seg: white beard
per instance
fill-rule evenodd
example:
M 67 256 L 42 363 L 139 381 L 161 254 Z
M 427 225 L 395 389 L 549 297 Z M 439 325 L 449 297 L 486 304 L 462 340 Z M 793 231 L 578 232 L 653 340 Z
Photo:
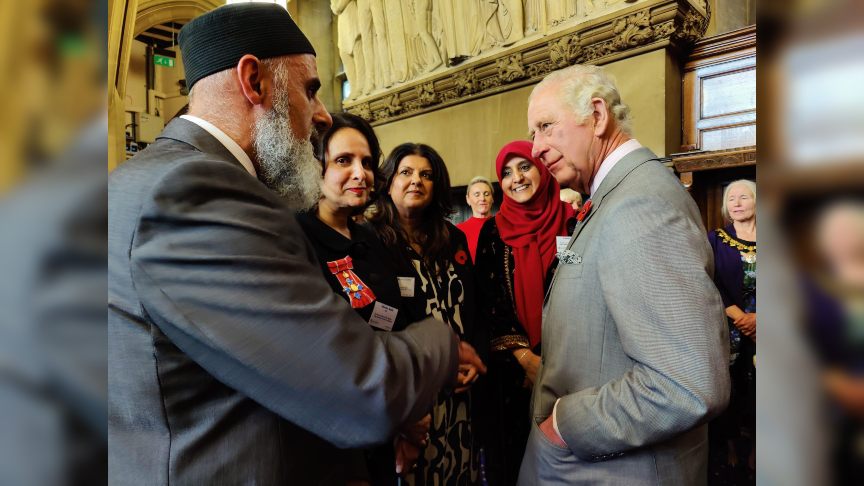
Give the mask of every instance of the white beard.
M 288 115 L 289 105 L 285 94 L 281 93 L 274 98 L 273 108 L 256 121 L 253 131 L 253 143 L 258 162 L 258 177 L 269 188 L 284 198 L 293 210 L 305 210 L 314 206 L 320 198 L 321 167 L 314 155 L 314 150 L 310 141 L 297 139 L 291 128 Z

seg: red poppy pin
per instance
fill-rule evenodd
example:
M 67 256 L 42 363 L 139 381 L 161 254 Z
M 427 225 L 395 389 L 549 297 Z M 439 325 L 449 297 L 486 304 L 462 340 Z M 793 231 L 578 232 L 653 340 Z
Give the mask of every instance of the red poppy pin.
M 576 216 L 577 222 L 582 222 L 590 211 L 592 206 L 592 202 L 589 198 L 583 205 L 580 209 Z
M 467 255 L 465 251 L 460 249 L 460 250 L 455 253 L 454 257 L 457 263 L 461 265 L 465 265 L 467 261 Z

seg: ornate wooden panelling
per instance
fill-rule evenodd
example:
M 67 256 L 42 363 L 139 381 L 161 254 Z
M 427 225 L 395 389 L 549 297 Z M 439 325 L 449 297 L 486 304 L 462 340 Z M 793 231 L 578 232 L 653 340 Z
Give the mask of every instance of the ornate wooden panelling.
M 671 165 L 699 206 L 705 226 L 708 230 L 725 225 L 721 215 L 723 190 L 729 182 L 744 178 L 755 181 L 757 160 L 756 137 L 756 27 L 750 26 L 742 29 L 697 41 L 685 64 L 682 95 L 683 150 L 688 151 L 670 155 Z
M 683 150 L 716 150 L 756 145 L 756 30 L 754 25 L 739 30 L 697 42 L 685 65 L 683 83 Z

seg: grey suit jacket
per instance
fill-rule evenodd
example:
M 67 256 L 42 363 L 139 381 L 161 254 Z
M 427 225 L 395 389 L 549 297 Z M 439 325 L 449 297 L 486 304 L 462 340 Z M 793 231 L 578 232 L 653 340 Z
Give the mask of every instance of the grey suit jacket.
M 542 366 L 534 393 L 532 416 L 536 425 L 551 414 L 557 399 L 557 425 L 570 450 L 554 447 L 535 425 L 520 475 L 520 484 L 635 484 L 658 485 L 702 484 L 706 483 L 707 421 L 726 407 L 729 392 L 727 331 L 720 295 L 712 282 L 713 259 L 697 207 L 673 175 L 648 149 L 640 148 L 618 162 L 591 197 L 592 209 L 577 227 L 558 268 L 544 306 Z
M 424 320 L 399 333 L 377 335 L 324 280 L 311 246 L 283 201 L 248 173 L 216 139 L 191 122 L 182 119 L 171 122 L 156 142 L 112 173 L 109 182 L 109 373 L 109 483 L 114 484 L 345 484 L 344 452 L 335 448 L 362 447 L 386 441 L 400 423 L 421 418 L 431 405 L 437 392 L 455 378 L 458 357 L 456 336 L 442 323 Z

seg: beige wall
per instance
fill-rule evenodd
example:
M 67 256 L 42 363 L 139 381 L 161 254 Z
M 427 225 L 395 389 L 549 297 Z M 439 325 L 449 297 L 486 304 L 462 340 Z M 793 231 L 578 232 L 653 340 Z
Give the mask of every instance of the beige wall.
M 527 138 L 527 124 L 526 120 L 527 100 L 533 85 L 493 96 L 375 127 L 385 154 L 401 143 L 409 141 L 426 143 L 438 150 L 447 164 L 453 186 L 464 185 L 474 176 L 482 175 L 495 180 L 494 161 L 499 149 L 510 140 Z M 674 58 L 664 50 L 658 50 L 609 64 L 605 67 L 616 77 L 623 99 L 632 109 L 634 134 L 644 144 L 660 156 L 677 151 L 680 145 L 680 71 Z
M 182 58 L 177 47 L 171 50 L 178 52 L 174 68 L 155 66 L 155 77 L 153 89 L 157 92 L 156 103 L 150 110 L 151 114 L 159 114 L 166 123 L 188 102 L 187 96 L 180 94 L 179 80 L 186 77 L 182 65 Z M 132 123 L 132 116 L 130 112 L 147 112 L 146 67 L 146 44 L 133 39 L 131 47 L 128 76 L 127 89 L 125 99 L 125 124 Z
M 170 120 L 178 111 L 188 103 L 188 96 L 181 94 L 178 82 L 181 79 L 185 79 L 185 72 L 182 66 L 182 58 L 179 47 L 176 47 L 171 50 L 176 52 L 175 68 L 156 66 L 156 77 L 157 89 L 163 93 L 165 97 L 162 101 L 160 109 L 162 115 L 166 122 Z
M 146 89 L 145 85 L 146 77 L 146 67 L 145 62 L 146 48 L 145 44 L 134 39 L 131 44 L 131 49 L 129 61 L 129 67 L 125 100 L 125 109 L 128 111 L 145 111 L 146 105 Z
M 751 25 L 756 24 L 756 0 L 708 0 L 712 11 L 711 15 L 705 36 L 708 37 L 721 34 Z
M 425 143 L 436 149 L 446 162 L 453 186 L 466 184 L 473 176 L 481 175 L 494 179 L 494 159 L 501 146 L 514 139 L 524 139 L 528 135 L 525 115 L 527 107 L 527 98 L 531 88 L 526 87 L 490 97 L 477 100 L 376 127 L 385 155 L 400 143 L 409 142 Z
M 298 25 L 311 41 L 316 51 L 318 73 L 323 85 L 319 93 L 319 97 L 329 111 L 337 111 L 341 105 L 341 100 L 337 95 L 337 91 L 331 88 L 338 73 L 339 63 L 337 50 L 334 48 L 335 44 L 334 30 L 332 24 L 334 23 L 329 1 L 306 1 L 294 1 L 289 3 L 289 11 L 295 19 Z

